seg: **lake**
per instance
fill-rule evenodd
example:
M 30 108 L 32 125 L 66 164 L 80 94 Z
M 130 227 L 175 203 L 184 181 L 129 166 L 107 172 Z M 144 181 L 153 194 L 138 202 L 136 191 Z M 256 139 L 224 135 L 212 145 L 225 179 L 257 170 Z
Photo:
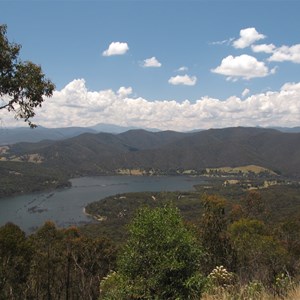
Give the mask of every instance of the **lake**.
M 87 204 L 115 194 L 131 192 L 152 191 L 177 191 L 175 190 L 186 191 L 193 190 L 193 186 L 203 182 L 203 178 L 199 177 L 179 176 L 162 176 L 158 177 L 134 176 L 100 176 L 98 177 L 86 177 L 71 179 L 72 187 L 70 188 L 41 193 L 36 193 L 0 199 L 0 227 L 8 222 L 12 222 L 16 224 L 27 233 L 31 233 L 48 220 L 52 220 L 60 227 L 67 227 L 71 225 L 82 225 L 86 223 L 93 222 L 92 218 L 84 214 L 84 208 Z

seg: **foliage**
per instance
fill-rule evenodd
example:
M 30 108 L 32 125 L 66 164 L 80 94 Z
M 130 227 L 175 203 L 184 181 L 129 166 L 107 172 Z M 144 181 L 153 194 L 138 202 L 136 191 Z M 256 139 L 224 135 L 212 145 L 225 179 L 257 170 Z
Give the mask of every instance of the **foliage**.
M 242 293 L 245 298 L 251 298 L 255 299 L 259 298 L 259 297 L 265 290 L 264 286 L 263 285 L 260 281 L 254 280 L 252 281 L 250 281 L 242 290 L 243 293 Z
M 225 213 L 227 202 L 222 197 L 214 195 L 205 195 L 202 197 L 203 209 L 203 213 L 200 220 L 200 238 L 202 242 L 204 248 L 208 254 L 207 256 L 206 269 L 210 270 L 218 265 L 224 265 L 233 268 L 235 263 L 234 259 L 234 254 L 228 239 L 226 230 L 228 222 L 227 217 Z
M 144 193 L 117 195 L 98 203 L 95 209 L 108 216 L 108 220 L 100 222 L 101 230 L 96 225 L 88 236 L 83 235 L 84 230 L 75 228 L 59 229 L 49 221 L 28 238 L 16 225 L 8 224 L 0 228 L 0 299 L 48 299 L 97 299 L 101 290 L 101 299 L 199 299 L 203 293 L 203 299 L 274 299 L 275 295 L 282 298 L 297 290 L 295 283 L 299 277 L 299 213 L 291 211 L 288 218 L 286 213 L 279 219 L 273 215 L 282 211 L 282 197 L 274 197 L 274 201 L 268 201 L 268 206 L 272 208 L 267 215 L 256 209 L 261 201 L 247 208 L 246 195 L 240 196 L 240 201 L 231 199 L 227 201 L 219 195 L 205 194 L 200 202 L 198 193 L 165 192 L 161 193 Z M 103 238 L 104 232 L 117 231 L 125 243 L 118 255 L 118 263 L 115 264 L 116 251 L 111 242 Z M 286 193 L 286 205 L 291 206 L 292 200 L 297 207 L 296 187 L 281 187 L 280 195 Z M 278 195 L 278 189 L 261 192 L 262 201 L 270 199 L 271 195 Z M 178 206 L 188 224 L 183 222 L 178 209 L 166 204 L 168 198 Z M 119 227 L 125 226 L 130 221 L 128 233 Z M 136 207 L 148 204 L 152 207 L 141 208 L 136 212 Z M 225 261 L 224 267 L 212 262 Z M 251 211 L 251 218 L 245 218 L 247 212 Z M 112 227 L 105 227 L 110 218 Z M 257 194 L 254 199 L 260 199 Z
M 286 273 L 281 273 L 277 275 L 275 279 L 275 290 L 278 295 L 282 297 L 286 297 L 289 291 L 290 291 L 295 288 L 295 284 L 290 275 Z
M 125 299 L 132 297 L 142 299 L 189 299 L 196 291 L 200 296 L 203 285 L 199 284 L 200 280 L 204 281 L 200 273 L 201 267 L 201 259 L 203 254 L 193 233 L 185 227 L 178 210 L 171 206 L 165 206 L 153 209 L 145 208 L 139 210 L 129 227 L 129 237 L 118 259 L 118 278 L 120 283 L 125 282 L 128 287 L 133 286 L 135 290 L 129 289 Z M 193 281 L 193 277 L 197 277 L 198 281 L 197 283 Z
M 266 207 L 266 203 L 263 199 L 261 194 L 257 191 L 249 191 L 242 201 L 243 209 L 243 217 L 245 218 L 254 219 L 266 219 L 268 216 L 267 208 Z
M 280 239 L 281 243 L 288 253 L 289 257 L 287 264 L 292 274 L 299 273 L 300 269 L 300 218 L 290 218 L 283 221 L 276 226 L 274 234 Z
M 11 43 L 8 40 L 6 36 L 7 29 L 6 25 L 0 25 L 0 99 L 2 102 L 0 109 L 6 109 L 14 113 L 15 117 L 24 119 L 31 127 L 35 126 L 30 120 L 35 114 L 34 109 L 40 106 L 44 100 L 43 96 L 51 97 L 55 86 L 49 79 L 46 79 L 42 71 L 41 67 L 29 61 L 23 62 L 18 58 L 21 47 L 19 44 Z
M 137 281 L 129 281 L 127 277 L 115 271 L 111 271 L 108 275 L 101 280 L 100 285 L 100 295 L 101 295 L 100 299 L 112 300 L 131 299 L 146 299 L 151 297 L 147 294 L 141 295 L 142 282 Z
M 15 225 L 9 223 L 0 228 L 0 299 L 97 299 L 99 292 L 98 286 L 101 279 L 106 276 L 110 268 L 114 267 L 115 255 L 115 249 L 110 242 L 104 239 L 92 239 L 82 236 L 77 228 L 73 227 L 66 229 L 59 229 L 51 222 L 46 222 L 37 232 L 28 237 Z
M 287 252 L 280 244 L 276 237 L 269 234 L 265 225 L 262 221 L 249 219 L 240 219 L 229 226 L 228 231 L 233 247 L 237 254 L 239 275 L 241 279 L 250 280 L 255 278 L 269 284 L 272 279 L 272 275 L 280 272 L 285 267 L 285 263 L 287 256 Z
M 0 228 L 0 299 L 17 299 L 22 293 L 25 288 L 26 290 L 26 280 L 29 273 L 29 269 L 31 257 L 31 249 L 28 244 L 25 237 L 25 233 L 17 226 L 11 223 L 7 223 L 6 225 Z
M 136 211 L 141 207 L 147 206 L 154 208 L 171 202 L 178 207 L 184 219 L 191 221 L 196 221 L 199 216 L 199 211 L 201 211 L 202 206 L 198 193 L 188 192 L 181 192 L 142 192 L 119 194 L 105 198 L 99 201 L 93 202 L 86 206 L 86 213 L 90 214 L 96 219 L 100 219 L 99 224 L 90 224 L 81 228 L 81 230 L 90 236 L 105 235 L 117 243 L 123 243 L 126 239 L 128 237 L 127 226 L 132 220 L 136 214 Z
M 36 250 L 35 255 L 31 264 L 31 276 L 29 281 L 32 294 L 37 298 L 51 298 L 58 299 L 63 296 L 68 299 L 84 298 L 95 299 L 98 295 L 98 282 L 105 276 L 112 265 L 114 258 L 114 250 L 110 243 L 103 239 L 91 239 L 81 236 L 77 228 L 69 228 L 65 230 L 58 230 L 52 222 L 48 222 L 35 233 L 31 236 L 31 240 Z
M 147 205 L 152 207 L 156 207 L 169 200 L 179 208 L 184 220 L 197 225 L 201 234 L 202 228 L 201 221 L 204 210 L 203 203 L 204 198 L 210 196 L 221 198 L 225 201 L 224 212 L 221 216 L 223 218 L 225 231 L 222 231 L 221 237 L 226 239 L 227 229 L 227 225 L 233 222 L 245 217 L 245 202 L 248 192 L 238 187 L 223 188 L 218 182 L 209 182 L 211 188 L 206 188 L 207 182 L 200 189 L 199 185 L 197 191 L 187 192 L 142 192 L 121 194 L 110 196 L 95 202 L 89 204 L 86 208 L 86 212 L 97 218 L 97 216 L 102 216 L 107 217 L 100 222 L 84 226 L 81 230 L 90 236 L 97 236 L 105 235 L 117 243 L 123 243 L 127 237 L 126 225 L 132 220 L 135 212 L 140 206 Z M 268 214 L 261 214 L 257 217 L 262 221 L 271 229 L 276 230 L 273 234 L 278 235 L 280 240 L 292 251 L 294 257 L 300 257 L 297 253 L 300 254 L 300 229 L 299 221 L 300 213 L 300 185 L 284 185 L 270 187 L 259 191 L 260 196 L 268 208 Z M 207 269 L 208 272 L 217 265 L 224 265 L 228 267 L 226 262 L 221 261 L 210 265 Z M 297 261 L 291 262 L 291 265 L 297 266 Z M 210 238 L 210 231 L 207 231 L 208 238 Z M 228 269 L 234 270 L 233 266 Z

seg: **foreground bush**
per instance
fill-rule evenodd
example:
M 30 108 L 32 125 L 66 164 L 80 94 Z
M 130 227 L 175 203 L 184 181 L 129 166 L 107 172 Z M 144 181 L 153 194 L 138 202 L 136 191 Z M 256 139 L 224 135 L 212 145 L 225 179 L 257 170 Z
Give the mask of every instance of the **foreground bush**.
M 118 260 L 118 269 L 116 273 L 113 273 L 100 283 L 102 299 L 195 299 L 200 296 L 204 287 L 205 280 L 200 271 L 201 265 L 201 261 L 203 254 L 195 236 L 184 224 L 177 209 L 169 206 L 166 207 L 153 209 L 146 208 L 141 209 L 129 227 L 129 237 Z

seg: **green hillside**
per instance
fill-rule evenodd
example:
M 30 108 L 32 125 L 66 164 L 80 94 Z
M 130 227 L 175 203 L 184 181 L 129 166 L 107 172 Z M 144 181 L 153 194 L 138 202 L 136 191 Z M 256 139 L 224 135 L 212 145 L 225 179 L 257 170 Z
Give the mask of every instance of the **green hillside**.
M 0 147 L 0 169 L 9 171 L 10 182 L 14 182 L 14 174 L 20 168 L 24 170 L 29 169 L 34 173 L 40 172 L 43 168 L 51 170 L 60 177 L 69 178 L 78 176 L 137 173 L 144 174 L 203 174 L 208 169 L 229 167 L 233 168 L 254 165 L 284 176 L 296 178 L 300 176 L 300 133 L 285 133 L 272 129 L 236 127 L 238 128 L 214 129 L 190 133 L 182 133 L 170 131 L 158 132 L 150 132 L 143 130 L 131 130 L 120 134 L 100 133 L 96 134 L 87 133 L 71 138 L 59 141 L 44 141 L 37 143 L 22 143 Z M 11 164 L 7 170 L 7 162 L 15 162 L 23 165 Z M 30 188 L 35 191 L 33 179 Z M 2 189 L 6 189 L 6 185 L 2 185 Z M 49 174 L 48 170 L 42 173 Z M 138 172 L 129 170 L 141 170 Z M 2 175 L 6 176 L 3 170 Z M 17 175 L 15 179 L 18 183 Z

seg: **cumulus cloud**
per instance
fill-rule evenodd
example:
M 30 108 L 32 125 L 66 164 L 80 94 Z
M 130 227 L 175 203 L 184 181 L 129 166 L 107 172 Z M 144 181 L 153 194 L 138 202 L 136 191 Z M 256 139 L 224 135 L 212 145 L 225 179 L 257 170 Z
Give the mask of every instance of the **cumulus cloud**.
M 296 63 L 300 63 L 300 44 L 297 44 L 290 47 L 286 46 L 282 46 L 277 48 L 273 51 L 273 55 L 269 58 L 269 61 L 275 61 L 279 62 L 288 61 Z
M 142 64 L 143 67 L 160 67 L 163 65 L 155 58 L 157 57 L 150 57 L 152 58 L 145 59 Z
M 109 46 L 107 50 L 106 50 L 101 54 L 104 56 L 122 55 L 125 54 L 129 49 L 129 48 L 127 43 L 119 42 L 112 42 Z
M 291 83 L 287 83 L 282 86 L 281 91 L 287 91 L 295 93 L 300 93 L 300 82 L 298 83 L 294 83 L 295 82 Z
M 194 76 L 190 76 L 186 74 L 182 76 L 178 75 L 174 77 L 171 77 L 168 81 L 170 84 L 175 85 L 183 85 L 194 86 L 196 84 L 197 80 L 198 79 Z
M 127 87 L 129 88 L 124 87 L 120 87 L 118 91 L 117 92 L 119 96 L 123 97 L 130 96 L 128 95 L 132 94 L 132 87 Z
M 242 78 L 248 80 L 252 78 L 260 77 L 264 77 L 275 72 L 275 69 L 269 71 L 268 67 L 262 62 L 258 61 L 255 57 L 244 54 L 240 56 L 235 57 L 231 55 L 223 59 L 220 65 L 216 68 L 211 70 L 212 72 L 223 75 L 228 76 L 228 79 L 233 80 L 238 78 Z
M 257 41 L 265 38 L 266 36 L 262 34 L 258 33 L 254 27 L 250 28 L 248 28 L 240 30 L 240 38 L 236 40 L 233 42 L 233 46 L 236 48 L 242 49 L 247 47 Z
M 266 53 L 270 54 L 268 53 L 273 53 L 276 48 L 275 45 L 271 44 L 260 44 L 258 45 L 252 45 L 251 47 L 252 51 L 257 53 L 260 52 Z
M 125 126 L 159 128 L 163 130 L 170 129 L 181 131 L 202 128 L 238 126 L 298 126 L 300 117 L 300 83 L 285 83 L 279 91 L 270 91 L 250 96 L 244 99 L 234 96 L 223 101 L 209 97 L 204 97 L 194 102 L 187 100 L 182 102 L 161 100 L 151 101 L 141 97 L 134 98 L 129 96 L 133 89 L 122 87 L 117 91 L 110 90 L 96 91 L 88 91 L 84 79 L 78 79 L 71 82 L 60 91 L 55 91 L 51 99 L 46 100 L 42 108 L 37 109 L 34 122 L 42 126 L 49 127 L 91 126 L 101 122 Z M 5 126 L 15 125 L 14 120 L 6 111 L 0 110 L 0 118 Z M 25 125 L 21 120 L 18 125 Z

